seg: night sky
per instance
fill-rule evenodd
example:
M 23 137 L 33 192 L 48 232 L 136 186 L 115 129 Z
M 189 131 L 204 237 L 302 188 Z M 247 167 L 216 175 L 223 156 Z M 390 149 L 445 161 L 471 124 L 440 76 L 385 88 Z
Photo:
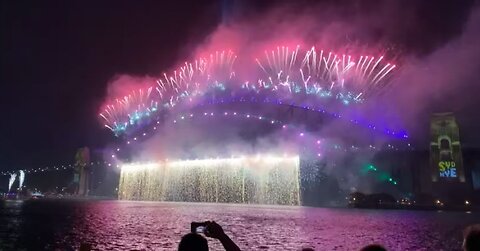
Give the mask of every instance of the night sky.
M 97 116 L 99 108 L 106 94 L 108 81 L 116 74 L 147 75 L 156 75 L 174 66 L 188 56 L 190 51 L 222 22 L 222 12 L 227 19 L 239 19 L 257 16 L 277 6 L 289 6 L 292 10 L 306 8 L 317 1 L 290 1 L 296 4 L 290 4 L 286 1 L 189 1 L 1 1 L 0 13 L 1 107 L 0 170 L 19 169 L 54 164 L 72 163 L 77 147 L 88 146 L 94 151 L 100 151 L 105 144 L 112 140 L 113 136 L 99 124 Z M 402 1 L 402 8 L 391 20 L 401 32 L 386 33 L 380 29 L 378 34 L 412 54 L 420 56 L 428 54 L 461 34 L 462 28 L 475 5 L 470 1 L 412 1 Z M 322 1 L 326 5 L 336 5 L 347 13 L 367 11 L 374 12 L 378 2 L 373 0 L 363 1 Z M 464 135 L 475 134 L 475 129 L 480 125 L 469 121 L 464 128 Z M 467 117 L 475 114 L 472 110 L 465 113 Z M 470 106 L 479 105 L 478 101 L 471 102 Z

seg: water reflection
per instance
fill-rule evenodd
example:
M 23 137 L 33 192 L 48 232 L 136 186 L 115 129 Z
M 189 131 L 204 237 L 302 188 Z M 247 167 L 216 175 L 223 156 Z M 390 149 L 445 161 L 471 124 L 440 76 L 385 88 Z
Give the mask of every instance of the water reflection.
M 40 201 L 20 202 L 8 201 L 3 203 L 0 213 L 0 250 L 22 249 L 47 250 L 57 249 L 64 250 L 77 249 L 82 242 L 91 243 L 96 249 L 153 250 L 175 250 L 180 237 L 189 231 L 190 222 L 213 219 L 220 223 L 234 240 L 245 250 L 269 249 L 274 250 L 297 250 L 302 247 L 313 247 L 319 250 L 357 250 L 363 245 L 375 242 L 383 244 L 391 250 L 452 250 L 461 246 L 461 229 L 467 225 L 480 221 L 479 213 L 403 211 L 394 211 L 308 208 L 302 207 L 218 204 L 105 201 Z M 220 244 L 211 239 L 210 244 L 212 250 L 221 250 Z

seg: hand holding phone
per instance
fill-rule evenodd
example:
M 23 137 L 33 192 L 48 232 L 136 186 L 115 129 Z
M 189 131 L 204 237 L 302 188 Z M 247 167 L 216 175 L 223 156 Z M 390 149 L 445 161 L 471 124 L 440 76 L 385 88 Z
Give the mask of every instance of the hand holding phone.
M 214 221 L 207 221 L 206 224 L 207 230 L 205 233 L 206 236 L 209 237 L 218 239 L 222 239 L 225 235 L 223 228 L 218 224 Z

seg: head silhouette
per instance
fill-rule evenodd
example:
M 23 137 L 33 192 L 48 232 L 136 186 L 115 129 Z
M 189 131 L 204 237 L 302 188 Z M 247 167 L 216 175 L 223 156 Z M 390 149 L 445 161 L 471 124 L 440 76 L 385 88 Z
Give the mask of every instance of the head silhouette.
M 185 235 L 184 235 L 181 240 L 178 247 L 178 251 L 208 251 L 208 243 L 206 239 L 202 236 L 198 234 L 194 233 L 190 233 Z
M 386 251 L 386 250 L 383 246 L 376 244 L 373 244 L 366 246 L 361 249 L 360 251 Z
M 478 225 L 473 225 L 466 228 L 464 232 L 463 250 L 467 251 L 475 251 L 480 250 L 480 224 L 476 224 Z

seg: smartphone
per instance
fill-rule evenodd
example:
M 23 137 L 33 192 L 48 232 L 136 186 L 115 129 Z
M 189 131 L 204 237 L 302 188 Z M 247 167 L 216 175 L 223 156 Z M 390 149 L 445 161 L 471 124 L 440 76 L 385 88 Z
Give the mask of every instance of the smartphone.
M 206 227 L 204 226 L 200 226 L 196 228 L 196 233 L 205 233 L 205 231 Z
M 191 232 L 194 233 L 205 233 L 206 231 L 206 222 L 192 222 L 191 225 Z

